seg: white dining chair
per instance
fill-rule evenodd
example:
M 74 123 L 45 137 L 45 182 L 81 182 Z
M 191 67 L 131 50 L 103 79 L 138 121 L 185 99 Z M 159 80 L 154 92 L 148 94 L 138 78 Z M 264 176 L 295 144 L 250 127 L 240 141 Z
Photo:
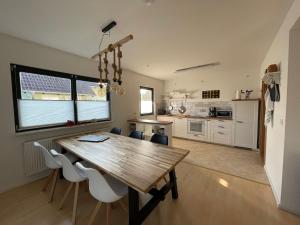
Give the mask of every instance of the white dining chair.
M 53 157 L 47 148 L 46 148 L 38 142 L 35 142 L 33 143 L 37 150 L 42 152 L 45 161 L 46 167 L 51 170 L 52 170 L 50 175 L 49 175 L 47 180 L 42 190 L 42 191 L 46 191 L 52 180 L 48 201 L 49 203 L 53 201 L 53 197 L 55 190 L 57 182 L 59 171 L 60 168 L 62 168 L 61 164 Z M 69 160 L 72 164 L 73 163 L 79 160 L 75 155 L 70 153 L 66 153 L 65 155 Z
M 89 183 L 89 189 L 92 196 L 98 201 L 96 206 L 92 213 L 87 225 L 92 225 L 93 222 L 102 204 L 105 203 L 107 207 L 107 216 L 106 221 L 107 225 L 110 224 L 111 204 L 120 200 L 128 194 L 128 187 L 124 184 L 118 180 L 107 174 L 102 175 L 99 171 L 93 168 L 88 168 L 81 163 L 82 162 L 77 162 L 75 165 L 80 169 L 85 176 L 87 176 Z M 120 201 L 121 206 L 126 209 L 122 202 Z
M 74 185 L 75 183 L 75 191 L 73 205 L 72 220 L 72 224 L 76 224 L 76 217 L 78 198 L 79 186 L 80 182 L 87 180 L 87 177 L 74 165 L 71 162 L 65 155 L 59 153 L 54 150 L 50 150 L 51 153 L 59 163 L 60 164 L 62 165 L 62 169 L 64 178 L 70 182 L 71 182 L 66 191 L 59 205 L 59 209 L 63 209 L 62 208 L 66 200 Z M 91 165 L 84 161 L 81 163 L 83 163 L 90 166 Z

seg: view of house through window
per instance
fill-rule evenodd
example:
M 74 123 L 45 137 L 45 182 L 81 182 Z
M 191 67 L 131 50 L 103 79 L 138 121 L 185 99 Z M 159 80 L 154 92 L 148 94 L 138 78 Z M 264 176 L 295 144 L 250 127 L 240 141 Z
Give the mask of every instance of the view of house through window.
M 143 115 L 152 115 L 154 112 L 154 92 L 153 88 L 141 87 L 140 88 L 140 114 Z
M 14 99 L 16 131 L 21 131 L 59 126 L 65 126 L 70 123 L 75 124 L 82 122 L 110 120 L 110 106 L 109 97 L 106 88 L 100 89 L 98 79 L 85 77 L 28 67 L 15 65 L 12 65 Z
M 18 99 L 19 119 L 19 128 L 22 129 L 28 127 L 35 127 L 47 125 L 52 125 L 66 123 L 67 120 L 74 121 L 74 106 L 72 101 L 71 92 L 71 79 L 43 75 L 24 72 L 20 72 L 20 77 L 21 99 Z
M 79 80 L 76 81 L 77 95 L 77 101 L 78 117 L 78 121 L 85 121 L 97 119 L 109 118 L 109 103 L 107 100 L 107 91 L 105 86 L 101 89 L 99 86 L 98 82 L 94 82 Z
M 71 100 L 71 81 L 70 79 L 55 77 L 41 75 L 30 73 L 22 72 L 20 73 L 21 95 L 21 99 L 34 100 Z

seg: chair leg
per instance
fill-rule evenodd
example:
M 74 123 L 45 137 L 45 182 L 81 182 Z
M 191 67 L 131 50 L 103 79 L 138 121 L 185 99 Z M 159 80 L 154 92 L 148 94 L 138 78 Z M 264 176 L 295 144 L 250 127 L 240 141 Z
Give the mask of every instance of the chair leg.
M 64 195 L 60 203 L 59 208 L 60 209 L 62 209 L 64 203 L 70 192 L 72 188 L 74 183 L 70 183 L 67 190 Z
M 95 209 L 94 209 L 88 222 L 88 225 L 92 225 L 99 210 L 102 204 L 101 202 L 97 202 Z
M 57 168 L 54 173 L 53 183 L 52 184 L 50 192 L 48 201 L 49 203 L 53 201 L 53 197 L 57 181 L 58 175 L 59 170 Z
M 46 181 L 42 189 L 42 192 L 45 192 L 48 187 L 50 183 L 53 178 L 55 171 L 56 170 L 52 170 L 50 175 L 48 176 Z
M 107 214 L 106 217 L 107 215 L 106 225 L 110 225 L 111 217 L 111 203 L 107 203 L 106 206 L 106 210 L 107 208 L 106 213 Z
M 73 210 L 72 220 L 72 224 L 75 225 L 76 221 L 77 204 L 78 200 L 79 184 L 79 183 L 80 182 L 76 182 L 75 187 L 75 193 L 74 197 Z

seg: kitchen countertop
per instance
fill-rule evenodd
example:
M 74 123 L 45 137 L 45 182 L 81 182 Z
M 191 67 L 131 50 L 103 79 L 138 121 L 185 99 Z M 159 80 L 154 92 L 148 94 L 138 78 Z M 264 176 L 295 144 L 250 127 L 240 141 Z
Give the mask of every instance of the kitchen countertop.
M 142 119 L 131 119 L 127 121 L 130 123 L 143 123 L 148 124 L 163 125 L 169 125 L 173 123 L 174 122 L 168 121 L 160 121 L 156 120 Z
M 212 116 L 204 117 L 199 116 L 183 115 L 157 115 L 160 116 L 164 116 L 178 118 L 184 118 L 199 119 L 217 120 L 227 120 L 231 121 L 232 119 L 232 117 L 210 117 Z

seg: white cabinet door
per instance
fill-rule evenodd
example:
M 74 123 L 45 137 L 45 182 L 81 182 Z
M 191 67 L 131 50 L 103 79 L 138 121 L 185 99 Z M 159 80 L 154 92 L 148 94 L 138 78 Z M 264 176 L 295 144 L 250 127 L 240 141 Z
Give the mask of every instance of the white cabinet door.
M 254 130 L 254 125 L 250 123 L 246 123 L 236 122 L 235 125 L 235 146 L 247 148 L 256 148 L 255 145 L 256 145 L 255 141 L 257 140 L 254 135 L 255 135 L 256 132 L 252 131 Z
M 210 120 L 208 123 L 208 141 L 214 143 L 226 145 L 232 145 L 233 141 L 232 142 L 233 138 L 232 135 L 233 123 L 232 121 L 218 120 Z
M 187 136 L 187 119 L 185 118 L 175 118 L 174 121 L 174 136 L 179 137 L 186 138 Z
M 234 112 L 236 121 L 240 121 L 244 123 L 252 123 L 256 121 L 257 121 L 258 109 L 258 101 L 241 101 L 235 103 L 235 110 Z
M 227 131 L 223 131 L 216 129 L 213 134 L 213 139 L 212 137 L 213 143 L 214 143 L 226 145 L 230 145 L 231 143 L 231 136 L 229 132 Z
M 234 116 L 235 120 L 234 129 L 234 145 L 238 147 L 242 147 L 246 148 L 257 149 L 258 129 L 258 110 L 259 102 L 257 101 L 238 101 L 234 103 Z
M 212 137 L 212 142 L 215 143 L 227 145 L 231 145 L 232 143 L 232 121 L 215 121 L 213 126 Z
M 213 134 L 214 130 L 215 122 L 214 120 L 208 120 L 207 126 L 208 124 L 207 133 L 207 141 L 209 142 L 213 142 Z

